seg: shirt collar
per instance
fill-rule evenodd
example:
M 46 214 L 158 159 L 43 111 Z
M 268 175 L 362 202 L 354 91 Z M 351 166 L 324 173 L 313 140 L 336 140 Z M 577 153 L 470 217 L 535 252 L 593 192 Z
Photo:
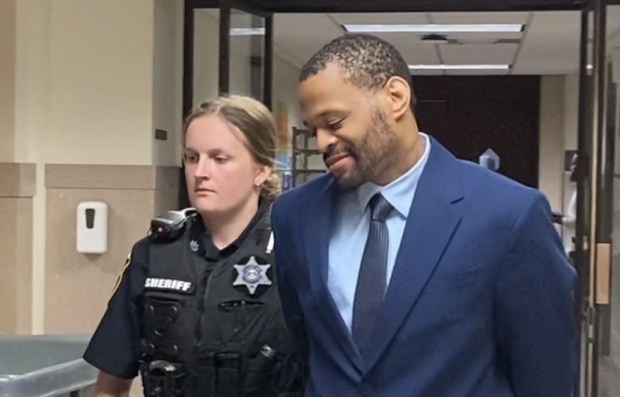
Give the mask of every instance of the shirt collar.
M 384 197 L 400 215 L 406 218 L 408 215 L 416 188 L 424 167 L 427 161 L 430 151 L 431 142 L 426 134 L 420 133 L 424 143 L 424 151 L 422 157 L 404 174 L 387 185 L 382 187 L 376 184 L 369 182 L 362 185 L 355 191 L 357 196 L 357 204 L 361 212 L 365 211 L 368 204 L 373 195 L 380 191 Z
M 191 238 L 190 244 L 194 244 L 192 250 L 199 255 L 204 257 L 208 260 L 214 261 L 226 258 L 234 253 L 246 239 L 266 213 L 269 211 L 269 204 L 261 202 L 255 215 L 238 238 L 226 247 L 220 250 L 214 245 L 209 234 L 206 230 L 201 217 L 197 214 L 192 223 Z

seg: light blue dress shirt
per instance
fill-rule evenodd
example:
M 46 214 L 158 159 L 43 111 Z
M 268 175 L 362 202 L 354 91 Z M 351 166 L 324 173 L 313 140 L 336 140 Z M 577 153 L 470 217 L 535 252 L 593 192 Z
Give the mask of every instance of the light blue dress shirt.
M 335 217 L 329 244 L 328 288 L 335 303 L 347 327 L 351 330 L 353 307 L 355 292 L 364 249 L 369 232 L 370 216 L 369 201 L 375 193 L 380 192 L 394 209 L 386 221 L 389 237 L 387 272 L 387 282 L 389 283 L 409 212 L 419 180 L 430 153 L 430 140 L 427 135 L 421 134 L 425 147 L 424 152 L 420 160 L 398 179 L 383 187 L 372 183 L 366 183 L 358 188 L 339 196 L 336 206 Z

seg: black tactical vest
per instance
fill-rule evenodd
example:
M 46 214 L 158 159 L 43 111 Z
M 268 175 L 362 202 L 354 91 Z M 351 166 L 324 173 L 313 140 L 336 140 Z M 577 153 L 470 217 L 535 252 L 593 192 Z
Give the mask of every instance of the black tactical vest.
M 149 267 L 144 289 L 143 360 L 141 372 L 146 396 L 219 397 L 276 397 L 282 388 L 300 387 L 288 385 L 290 374 L 283 375 L 288 379 L 281 379 L 283 362 L 292 363 L 294 346 L 285 328 L 274 277 L 271 231 L 269 225 L 269 214 L 265 213 L 230 257 L 217 263 L 210 263 L 204 257 L 203 235 L 199 216 L 189 217 L 180 236 L 173 241 L 151 244 Z

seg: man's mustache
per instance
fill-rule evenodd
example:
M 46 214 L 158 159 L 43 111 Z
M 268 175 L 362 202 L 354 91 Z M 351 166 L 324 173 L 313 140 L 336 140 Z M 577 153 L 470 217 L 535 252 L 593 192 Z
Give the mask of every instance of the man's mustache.
M 326 151 L 323 154 L 323 161 L 326 162 L 328 158 L 335 156 L 344 154 L 349 155 L 354 158 L 356 158 L 356 155 L 354 147 L 350 145 L 346 145 L 342 144 L 344 145 L 332 146 L 328 147 Z

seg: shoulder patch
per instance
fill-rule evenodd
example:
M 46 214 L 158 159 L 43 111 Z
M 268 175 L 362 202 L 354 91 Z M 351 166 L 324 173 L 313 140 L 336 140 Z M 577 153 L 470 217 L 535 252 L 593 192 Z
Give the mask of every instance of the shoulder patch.
M 112 295 L 115 293 L 120 285 L 123 275 L 125 271 L 131 262 L 131 252 L 130 252 L 127 257 L 124 264 L 121 269 L 119 273 L 115 282 L 115 284 L 112 291 Z

